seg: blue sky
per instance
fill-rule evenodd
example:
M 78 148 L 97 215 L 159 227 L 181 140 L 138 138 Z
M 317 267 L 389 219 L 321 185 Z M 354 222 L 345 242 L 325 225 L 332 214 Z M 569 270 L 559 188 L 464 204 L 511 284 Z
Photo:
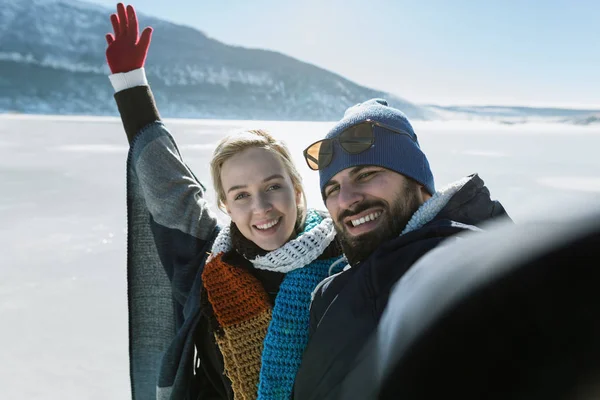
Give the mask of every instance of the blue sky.
M 421 1 L 387 0 L 315 0 L 293 1 L 259 0 L 136 0 L 133 4 L 139 12 L 198 28 L 211 37 L 229 44 L 275 50 L 330 70 L 363 85 L 391 92 L 416 103 L 522 105 L 574 107 L 600 107 L 600 1 L 590 0 L 521 0 L 478 1 L 474 0 L 425 0 Z M 97 3 L 114 8 L 115 0 L 92 0 Z

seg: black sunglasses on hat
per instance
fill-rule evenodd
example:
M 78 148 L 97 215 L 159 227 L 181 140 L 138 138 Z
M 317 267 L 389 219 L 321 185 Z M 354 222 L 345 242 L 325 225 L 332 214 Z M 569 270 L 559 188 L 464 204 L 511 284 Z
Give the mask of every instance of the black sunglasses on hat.
M 374 128 L 377 126 L 396 133 L 409 136 L 415 142 L 415 138 L 409 133 L 379 122 L 368 119 L 364 121 L 349 127 L 333 138 L 320 140 L 307 147 L 303 152 L 304 157 L 310 169 L 317 170 L 327 167 L 331 162 L 333 158 L 333 142 L 338 141 L 341 148 L 349 154 L 359 154 L 369 149 L 373 144 L 375 139 Z

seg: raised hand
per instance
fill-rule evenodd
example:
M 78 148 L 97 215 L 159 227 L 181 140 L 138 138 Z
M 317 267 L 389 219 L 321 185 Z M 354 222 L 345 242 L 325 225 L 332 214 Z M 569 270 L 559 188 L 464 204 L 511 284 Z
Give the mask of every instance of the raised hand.
M 110 17 L 114 31 L 114 35 L 110 33 L 106 35 L 106 39 L 108 46 L 106 53 L 107 62 L 113 74 L 127 72 L 144 67 L 145 62 L 153 31 L 151 27 L 146 27 L 138 39 L 139 30 L 137 17 L 133 6 L 128 5 L 126 9 L 123 3 L 117 3 L 117 14 L 112 14 Z

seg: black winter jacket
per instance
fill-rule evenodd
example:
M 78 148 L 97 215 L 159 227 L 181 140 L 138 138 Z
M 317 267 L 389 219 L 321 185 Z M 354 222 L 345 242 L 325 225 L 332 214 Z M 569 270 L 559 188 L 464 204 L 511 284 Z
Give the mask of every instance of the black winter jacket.
M 345 400 L 442 399 L 480 400 L 529 399 L 529 400 L 600 399 L 599 375 L 600 367 L 600 267 L 600 205 L 567 208 L 557 202 L 554 213 L 534 212 L 520 224 L 500 223 L 488 226 L 484 234 L 465 235 L 459 243 L 439 247 L 419 260 L 393 289 L 386 309 L 373 336 L 357 358 L 345 380 L 339 397 Z
M 429 222 L 425 223 L 422 227 L 384 243 L 365 261 L 341 273 L 317 291 L 311 307 L 311 338 L 303 357 L 303 361 L 296 378 L 294 400 L 316 400 L 340 398 L 340 384 L 347 376 L 351 364 L 375 329 L 386 306 L 392 287 L 418 259 L 450 237 L 465 232 L 480 230 L 479 226 L 487 221 L 501 217 L 509 218 L 500 202 L 490 200 L 490 192 L 476 173 L 454 193 Z

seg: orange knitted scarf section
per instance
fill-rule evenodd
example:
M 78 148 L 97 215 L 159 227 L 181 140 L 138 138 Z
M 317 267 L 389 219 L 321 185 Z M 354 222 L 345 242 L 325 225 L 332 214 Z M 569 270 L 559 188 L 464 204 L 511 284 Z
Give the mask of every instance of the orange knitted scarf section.
M 252 274 L 241 268 L 237 268 L 222 261 L 222 253 L 216 256 L 206 264 L 202 276 L 205 289 L 216 319 L 221 329 L 215 331 L 216 342 L 223 356 L 225 369 L 225 373 L 231 381 L 235 400 L 256 399 L 261 365 L 261 359 L 263 344 L 271 318 L 272 307 L 268 296 L 261 284 Z

